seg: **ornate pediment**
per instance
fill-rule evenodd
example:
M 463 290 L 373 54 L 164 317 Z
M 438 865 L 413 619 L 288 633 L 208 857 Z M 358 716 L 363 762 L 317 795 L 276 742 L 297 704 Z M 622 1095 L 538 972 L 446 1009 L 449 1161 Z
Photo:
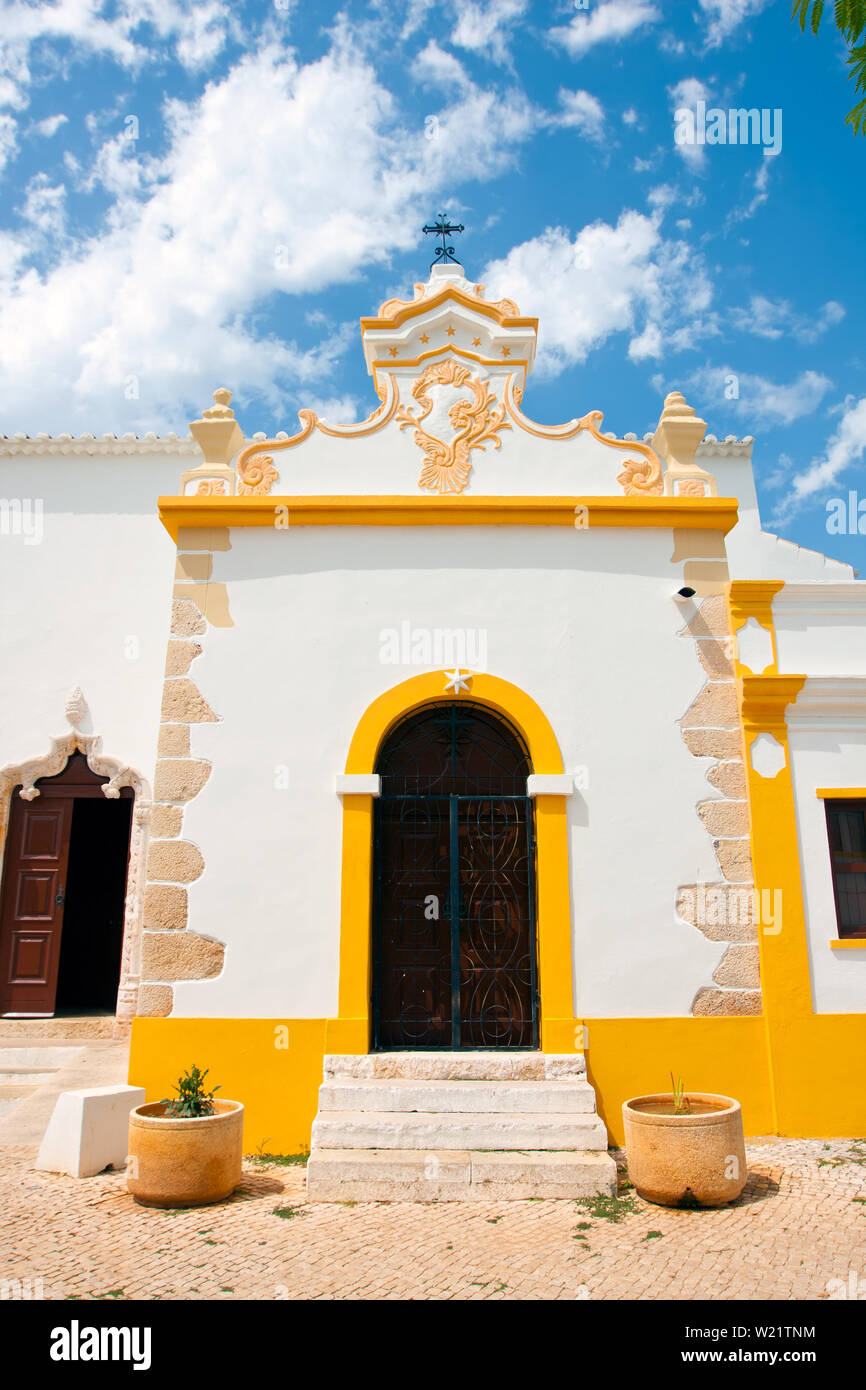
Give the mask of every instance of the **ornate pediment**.
M 468 361 L 516 371 L 523 381 L 534 364 L 537 336 L 537 319 L 520 316 L 517 305 L 511 300 L 489 301 L 484 298 L 484 286 L 468 281 L 460 264 L 452 263 L 433 266 L 429 282 L 415 285 L 415 299 L 408 301 L 393 299 L 384 302 L 376 317 L 360 319 L 367 367 L 377 382 L 381 370 L 423 367 L 428 360 L 447 351 Z

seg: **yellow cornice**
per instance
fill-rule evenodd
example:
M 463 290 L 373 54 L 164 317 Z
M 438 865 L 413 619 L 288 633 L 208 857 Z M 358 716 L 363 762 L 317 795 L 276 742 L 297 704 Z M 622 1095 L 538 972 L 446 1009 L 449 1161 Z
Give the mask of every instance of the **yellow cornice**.
M 752 616 L 764 626 L 772 626 L 772 601 L 776 594 L 784 588 L 784 581 L 733 580 L 729 587 L 729 602 L 735 631 Z
M 862 799 L 866 798 L 866 788 L 860 787 L 850 787 L 848 788 L 818 788 L 815 793 L 816 797 L 822 799 Z
M 360 321 L 362 332 L 373 330 L 388 330 L 400 326 L 409 319 L 425 314 L 451 299 L 471 310 L 496 320 L 500 326 L 508 328 L 525 328 L 537 333 L 538 318 L 515 316 L 504 312 L 498 305 L 467 294 L 455 286 L 449 285 L 437 294 L 404 303 L 391 314 L 372 317 L 362 317 Z
M 180 527 L 268 527 L 285 530 L 300 526 L 524 525 L 573 527 L 580 530 L 596 527 L 632 527 L 709 529 L 728 533 L 737 522 L 737 500 L 733 498 L 703 498 L 615 496 L 607 497 L 470 496 L 465 493 L 457 496 L 228 496 L 166 496 L 159 499 L 159 517 L 175 541 Z
M 806 680 L 806 676 L 799 674 L 760 674 L 742 676 L 742 719 L 745 732 L 755 732 L 785 729 L 785 713 L 787 706 L 796 700 Z

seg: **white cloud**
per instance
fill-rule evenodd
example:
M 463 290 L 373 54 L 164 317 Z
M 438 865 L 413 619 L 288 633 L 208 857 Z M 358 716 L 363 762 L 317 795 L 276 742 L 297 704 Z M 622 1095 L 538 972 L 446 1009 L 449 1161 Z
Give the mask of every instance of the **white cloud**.
M 631 126 L 637 125 L 639 121 L 638 112 L 633 108 L 629 108 L 622 112 L 621 118 L 624 124 Z
M 708 102 L 711 98 L 710 88 L 698 78 L 690 77 L 681 80 L 667 89 L 676 120 L 676 112 L 683 110 L 695 111 L 698 100 Z M 696 144 L 680 143 L 675 143 L 675 150 L 695 172 L 705 163 L 705 146 Z
M 428 12 L 438 0 L 408 0 L 406 7 L 406 17 L 399 37 L 404 41 L 417 31 L 425 22 Z M 391 0 L 386 0 L 386 6 L 391 4 Z
M 17 151 L 17 121 L 7 113 L 0 113 L 0 172 L 11 159 L 12 159 Z
M 602 142 L 605 137 L 605 120 L 603 108 L 598 100 L 588 92 L 581 90 L 571 91 L 562 88 L 558 94 L 562 113 L 556 121 L 563 126 L 577 129 L 588 138 L 596 142 Z
M 650 320 L 642 332 L 632 339 L 628 348 L 628 356 L 636 362 L 648 358 L 658 358 L 662 355 L 663 347 L 663 337 L 660 325 Z
M 775 525 L 783 525 L 813 497 L 824 489 L 836 484 L 841 476 L 849 467 L 863 459 L 866 442 L 866 395 L 858 400 L 850 398 L 845 404 L 840 424 L 830 439 L 823 455 L 813 460 L 807 469 L 792 479 L 790 492 L 780 502 L 772 520 Z
M 486 5 L 468 0 L 458 6 L 458 19 L 451 35 L 452 43 L 500 63 L 508 62 L 512 26 L 525 14 L 529 0 L 488 0 Z
M 814 343 L 831 327 L 841 322 L 845 315 L 844 307 L 836 301 L 827 301 L 816 314 L 808 315 L 794 310 L 789 301 L 783 300 L 774 301 L 763 296 L 751 296 L 748 307 L 735 307 L 730 310 L 731 322 L 736 329 L 768 339 L 777 339 L 792 336 L 802 343 Z
M 62 185 L 51 185 L 46 174 L 40 173 L 33 177 L 27 185 L 25 201 L 21 213 L 22 218 L 28 223 L 34 234 L 45 238 L 49 237 L 59 240 L 66 232 L 66 188 Z
M 128 139 L 121 133 L 102 144 L 97 152 L 87 176 L 81 179 L 81 187 L 90 192 L 98 185 L 117 198 L 131 195 L 147 189 L 149 185 L 158 181 L 161 171 L 160 162 L 154 158 L 139 157 L 136 142 Z
M 801 372 L 797 379 L 786 385 L 775 383 L 756 374 L 735 372 L 730 366 L 702 368 L 692 374 L 689 382 L 711 402 L 733 411 L 753 428 L 767 428 L 780 425 L 789 425 L 799 419 L 814 413 L 833 384 L 829 378 L 812 370 Z M 731 396 L 731 391 L 738 391 L 738 396 Z
M 175 59 L 192 72 L 206 66 L 223 50 L 227 33 L 239 27 L 229 4 L 218 0 L 121 0 L 115 8 L 101 0 L 57 0 L 51 4 L 33 4 L 18 0 L 0 0 L 0 23 L 4 40 L 0 58 L 0 102 L 21 106 L 27 104 L 27 91 L 31 78 L 29 63 L 34 50 L 46 40 L 69 42 L 77 54 L 105 56 L 130 71 L 165 58 L 165 42 L 171 41 Z M 153 29 L 162 43 L 154 43 L 149 30 Z
M 240 400 L 257 392 L 276 408 L 301 385 L 331 396 L 333 371 L 349 340 L 343 330 L 327 332 L 310 351 L 263 335 L 251 316 L 270 295 L 315 293 L 415 245 L 432 197 L 468 179 L 495 177 L 513 163 L 515 149 L 536 127 L 538 118 L 524 98 L 473 88 L 440 112 L 439 138 L 426 139 L 423 127 L 402 125 L 393 97 L 378 83 L 372 67 L 352 48 L 338 45 L 317 61 L 301 67 L 277 44 L 246 57 L 192 103 L 170 102 L 165 110 L 168 152 L 157 164 L 125 159 L 117 140 L 103 146 L 89 175 L 111 189 L 115 199 L 101 233 L 65 247 L 51 270 L 20 267 L 14 290 L 0 301 L 0 396 L 6 427 L 50 430 L 176 428 L 206 401 L 217 381 L 226 380 Z M 128 400 L 123 392 L 130 377 L 137 378 L 139 400 Z M 14 271 L 18 246 L 3 248 Z
M 677 201 L 679 196 L 677 190 L 670 185 L 666 184 L 662 184 L 651 189 L 648 195 L 648 201 L 651 206 L 664 209 Z
M 513 248 L 506 257 L 487 266 L 482 276 L 492 298 L 503 293 L 516 300 L 522 311 L 540 316 L 538 371 L 542 375 L 553 376 L 570 364 L 581 362 L 613 333 L 624 332 L 630 336 L 629 354 L 634 358 L 660 355 L 671 336 L 668 323 L 687 323 L 708 305 L 712 291 L 702 265 L 685 244 L 663 239 L 657 218 L 626 210 L 615 226 L 599 221 L 584 227 L 573 240 L 563 228 L 549 228 L 541 235 Z
M 304 408 L 313 410 L 323 422 L 341 425 L 354 423 L 362 418 L 362 405 L 364 418 L 369 414 L 372 408 L 369 401 L 362 403 L 354 395 L 346 394 L 337 396 L 321 397 L 305 393 L 304 398 Z
M 60 113 L 37 122 L 30 128 L 31 132 L 42 137 L 49 138 L 53 136 L 62 126 L 68 122 L 68 117 L 64 114 Z
M 721 45 L 746 19 L 761 12 L 771 0 L 698 0 L 702 12 L 707 21 L 706 46 L 710 48 Z
M 441 48 L 432 38 L 423 50 L 417 55 L 412 64 L 411 71 L 414 78 L 422 83 L 438 87 L 447 91 L 462 90 L 472 85 L 464 66 L 456 56 Z
M 727 215 L 725 223 L 726 228 L 741 221 L 750 219 L 767 200 L 769 196 L 768 189 L 771 159 L 765 156 L 757 168 L 752 185 L 753 189 L 752 197 L 745 206 L 732 208 Z
M 580 58 L 598 43 L 618 41 L 628 37 L 639 29 L 658 20 L 661 15 L 656 5 L 648 0 L 605 0 L 600 4 L 593 5 L 590 12 L 577 12 L 567 26 L 556 26 L 551 31 L 551 37 L 565 48 L 572 58 Z

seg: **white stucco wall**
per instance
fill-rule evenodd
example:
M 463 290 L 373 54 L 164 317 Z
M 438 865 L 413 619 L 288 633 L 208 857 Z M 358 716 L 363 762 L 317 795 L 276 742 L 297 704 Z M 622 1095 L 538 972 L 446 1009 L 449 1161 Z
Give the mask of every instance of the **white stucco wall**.
M 866 581 L 832 585 L 788 584 L 773 598 L 773 612 L 780 672 L 818 676 L 866 675 Z
M 793 583 L 834 584 L 855 580 L 852 567 L 764 530 L 762 526 L 751 457 L 739 452 L 735 444 L 727 457 L 721 452 L 725 446 L 721 444 L 699 448 L 696 461 L 715 475 L 719 496 L 736 497 L 739 503 L 737 523 L 727 536 L 726 545 L 731 578 L 738 580 L 782 580 Z
M 402 627 L 483 631 L 487 669 L 532 694 L 555 730 L 567 771 L 581 770 L 582 788 L 568 801 L 576 1014 L 583 1017 L 686 1015 L 725 951 L 673 913 L 677 885 L 720 877 L 711 843 L 695 808 L 716 794 L 704 778 L 711 761 L 690 756 L 677 724 L 706 680 L 691 639 L 680 637 L 685 616 L 670 596 L 681 580 L 670 530 L 542 528 L 290 528 L 286 530 L 236 529 L 230 550 L 215 552 L 213 579 L 226 582 L 233 627 L 210 627 L 190 674 L 221 721 L 192 727 L 192 754 L 214 764 L 210 781 L 185 811 L 183 836 L 201 847 L 207 868 L 190 890 L 190 927 L 227 943 L 225 967 L 219 979 L 176 986 L 176 1015 L 326 1017 L 337 1010 L 342 808 L 334 788 L 355 726 L 369 703 L 389 687 L 427 667 L 382 663 L 382 632 Z M 65 726 L 64 704 L 71 687 L 81 685 L 90 710 L 84 730 L 101 734 L 105 752 L 153 778 L 176 549 L 157 518 L 156 498 L 176 492 L 180 472 L 197 459 L 158 444 L 152 453 L 0 456 L 0 498 L 42 499 L 44 530 L 37 545 L 14 533 L 0 536 L 0 765 L 41 756 Z M 781 670 L 847 678 L 866 673 L 866 606 L 846 570 L 761 533 L 749 458 L 718 453 L 698 460 L 717 474 L 720 494 L 740 497 L 741 522 L 727 540 L 733 577 L 791 580 L 774 604 Z M 858 952 L 831 953 L 832 892 L 822 807 L 815 786 L 866 784 L 866 739 L 813 716 L 807 727 L 792 730 L 792 751 L 816 1009 L 863 1010 L 866 973 Z M 470 494 L 617 495 L 616 475 L 625 456 L 583 433 L 571 441 L 540 440 L 516 429 L 503 434 L 502 450 L 474 451 Z M 275 456 L 282 474 L 277 493 L 417 493 L 422 451 L 393 426 L 355 441 L 313 435 L 306 444 Z
M 90 709 L 82 729 L 102 735 L 102 751 L 136 768 L 152 784 L 176 549 L 155 514 L 159 492 L 176 491 L 181 468 L 190 466 L 190 459 L 157 453 L 132 456 L 0 456 L 0 498 L 37 501 L 42 503 L 42 537 L 32 545 L 9 524 L 0 539 L 0 766 L 38 757 L 50 751 L 50 736 L 68 731 L 64 710 L 67 694 L 79 684 Z
M 689 755 L 676 724 L 705 681 L 691 640 L 678 637 L 684 617 L 672 599 L 671 531 L 473 528 L 232 530 L 232 549 L 214 554 L 214 580 L 226 582 L 234 627 L 211 629 L 190 673 L 222 723 L 194 727 L 192 752 L 215 764 L 208 784 L 185 812 L 184 835 L 201 846 L 207 869 L 190 890 L 190 926 L 227 942 L 225 969 L 217 980 L 176 986 L 175 1013 L 210 1016 L 328 1016 L 337 1012 L 341 805 L 334 788 L 355 726 L 373 698 L 420 668 L 381 664 L 380 634 L 408 619 L 414 628 L 485 629 L 489 670 L 532 694 L 553 725 L 567 769 L 587 768 L 589 786 L 568 801 L 578 1016 L 688 1014 L 697 988 L 708 983 L 724 949 L 673 915 L 677 884 L 719 877 L 711 843 L 694 808 L 713 793 L 703 776 L 708 764 Z M 278 787 L 280 765 L 288 768 L 288 790 Z

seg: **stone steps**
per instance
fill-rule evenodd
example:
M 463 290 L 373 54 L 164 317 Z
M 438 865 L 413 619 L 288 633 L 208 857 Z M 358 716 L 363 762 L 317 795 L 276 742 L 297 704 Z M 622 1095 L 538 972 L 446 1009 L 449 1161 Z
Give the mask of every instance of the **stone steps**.
M 326 1057 L 307 1170 L 308 1201 L 421 1201 L 580 1197 L 616 1191 L 616 1167 L 607 1152 L 607 1130 L 595 1111 L 595 1094 L 586 1077 L 582 1054 L 408 1052 Z
M 95 1039 L 117 1039 L 125 1037 L 129 1030 L 128 1025 L 119 1024 L 112 1013 L 63 1015 L 46 1018 L 31 1017 L 27 1018 L 0 1017 L 0 1045 L 21 1041 L 38 1043 L 57 1039 L 81 1041 Z
M 532 1052 L 386 1052 L 357 1055 L 326 1055 L 324 1059 L 324 1079 L 377 1079 L 523 1081 L 562 1080 L 569 1078 L 585 1078 L 585 1056 L 580 1053 L 561 1055 Z
M 596 1115 L 529 1114 L 488 1112 L 479 1114 L 400 1112 L 356 1112 L 320 1113 L 313 1124 L 312 1147 L 354 1149 L 374 1148 L 387 1149 L 561 1150 L 607 1150 L 606 1127 Z
M 344 1111 L 418 1112 L 479 1114 L 492 1112 L 511 1113 L 595 1114 L 595 1091 L 583 1078 L 557 1082 L 546 1081 L 418 1080 L 406 1078 L 381 1080 L 336 1078 L 323 1083 L 319 1092 L 319 1114 Z
M 616 1193 L 616 1168 L 607 1152 L 514 1151 L 510 1152 L 387 1150 L 313 1150 L 307 1168 L 307 1198 L 308 1202 L 367 1201 L 494 1201 L 529 1199 L 571 1199 Z

